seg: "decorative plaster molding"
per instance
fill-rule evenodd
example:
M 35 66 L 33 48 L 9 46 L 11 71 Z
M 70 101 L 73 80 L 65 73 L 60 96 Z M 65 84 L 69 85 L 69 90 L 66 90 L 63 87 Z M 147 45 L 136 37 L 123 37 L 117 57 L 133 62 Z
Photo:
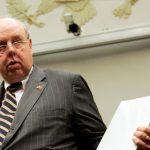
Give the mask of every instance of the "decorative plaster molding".
M 109 31 L 105 32 L 97 33 L 98 34 L 87 35 L 76 38 L 75 37 L 66 39 L 65 40 L 61 40 L 45 42 L 41 43 L 33 44 L 33 55 L 39 55 L 56 53 L 69 51 L 76 50 L 87 49 L 91 48 L 92 49 L 96 47 L 97 47 L 99 50 L 101 46 L 106 45 L 117 43 L 121 43 L 125 42 L 141 40 L 150 40 L 150 24 L 145 25 L 141 26 L 136 26 L 125 28 L 114 30 Z
M 116 8 L 114 9 L 113 14 L 117 17 L 126 19 L 131 15 L 132 11 L 132 6 L 139 0 L 125 0 L 125 2 Z
M 64 12 L 61 14 L 64 15 L 64 13 L 71 13 L 75 21 L 78 25 L 83 25 L 93 18 L 96 14 L 96 9 L 93 4 L 92 6 L 91 0 L 42 0 L 37 8 L 36 12 L 29 12 L 30 10 L 31 5 L 27 5 L 24 0 L 6 0 L 8 11 L 12 16 L 22 21 L 24 21 L 31 25 L 34 25 L 38 27 L 43 27 L 45 23 L 38 20 L 38 18 L 39 16 L 47 14 L 52 11 L 56 8 L 60 6 L 60 5 L 64 5 Z M 62 21 L 64 21 L 63 19 L 62 17 Z

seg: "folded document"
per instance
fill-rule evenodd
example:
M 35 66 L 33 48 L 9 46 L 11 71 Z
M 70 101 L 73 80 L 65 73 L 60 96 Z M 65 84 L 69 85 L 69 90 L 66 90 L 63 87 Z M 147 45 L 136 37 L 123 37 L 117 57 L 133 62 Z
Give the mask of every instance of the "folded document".
M 122 101 L 119 105 L 108 127 L 97 149 L 98 150 L 136 150 L 136 146 L 133 142 L 132 140 L 133 134 L 137 127 L 142 126 L 146 126 L 149 124 L 150 120 L 150 96 L 146 96 L 148 97 L 144 97 L 130 100 Z

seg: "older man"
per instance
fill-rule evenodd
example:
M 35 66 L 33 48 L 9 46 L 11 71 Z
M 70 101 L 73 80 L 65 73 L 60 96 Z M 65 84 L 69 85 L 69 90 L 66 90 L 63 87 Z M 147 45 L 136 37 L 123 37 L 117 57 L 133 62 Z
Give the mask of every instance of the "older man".
M 0 72 L 4 80 L 1 85 L 0 90 L 1 105 L 0 116 L 0 146 L 2 150 L 44 150 L 48 149 L 53 150 L 95 150 L 99 143 L 106 129 L 101 117 L 95 104 L 90 90 L 86 82 L 80 75 L 74 74 L 68 72 L 48 70 L 44 71 L 39 69 L 36 65 L 33 65 L 32 50 L 32 41 L 26 27 L 19 21 L 13 18 L 1 17 L 0 20 Z M 18 90 L 14 90 L 14 86 L 18 85 L 19 82 L 19 86 Z M 13 90 L 11 89 L 13 84 Z M 14 104 L 15 100 L 17 104 Z

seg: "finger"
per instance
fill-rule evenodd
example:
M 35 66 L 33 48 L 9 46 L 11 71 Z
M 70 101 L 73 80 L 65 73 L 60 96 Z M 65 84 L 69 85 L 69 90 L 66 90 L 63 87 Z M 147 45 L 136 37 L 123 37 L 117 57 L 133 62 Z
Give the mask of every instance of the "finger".
M 141 134 L 141 132 L 135 132 L 132 141 L 133 139 L 133 141 L 137 146 L 140 150 L 149 149 L 150 149 L 150 137 L 145 134 Z
M 144 132 L 145 133 L 149 135 L 150 135 L 150 127 L 138 127 L 137 130 L 138 131 Z
M 144 132 L 140 130 L 136 130 L 134 133 L 134 137 L 138 138 L 140 140 L 145 141 L 145 140 L 147 136 L 148 135 Z

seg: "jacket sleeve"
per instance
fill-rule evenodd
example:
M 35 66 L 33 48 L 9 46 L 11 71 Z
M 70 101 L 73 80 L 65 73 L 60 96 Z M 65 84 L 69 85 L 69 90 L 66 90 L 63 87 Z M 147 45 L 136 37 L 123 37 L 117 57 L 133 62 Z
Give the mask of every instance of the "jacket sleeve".
M 73 121 L 75 132 L 76 137 L 78 142 L 79 149 L 82 150 L 96 150 L 97 147 L 105 132 L 106 128 L 106 127 L 99 112 L 95 103 L 91 92 L 86 82 L 82 77 L 77 75 L 74 80 L 73 85 L 73 100 L 72 104 L 73 110 Z

